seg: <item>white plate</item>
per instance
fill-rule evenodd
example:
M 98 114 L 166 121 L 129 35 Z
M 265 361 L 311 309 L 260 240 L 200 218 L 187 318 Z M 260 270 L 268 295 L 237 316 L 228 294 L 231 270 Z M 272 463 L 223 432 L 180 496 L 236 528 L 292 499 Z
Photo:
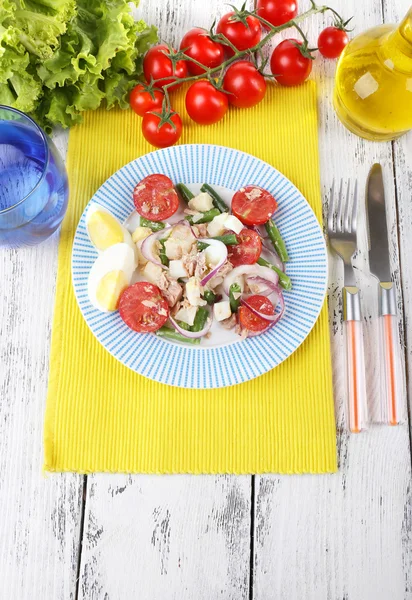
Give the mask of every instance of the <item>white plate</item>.
M 156 381 L 181 387 L 207 389 L 231 385 L 252 379 L 275 367 L 292 354 L 305 339 L 315 324 L 323 304 L 327 282 L 327 255 L 323 235 L 316 217 L 305 199 L 290 181 L 270 165 L 248 154 L 229 148 L 211 145 L 181 145 L 150 153 L 127 164 L 105 182 L 91 200 L 107 208 L 122 222 L 134 211 L 132 192 L 137 182 L 152 173 L 162 173 L 169 176 L 175 183 L 183 182 L 194 191 L 198 190 L 202 182 L 206 182 L 218 189 L 229 205 L 234 191 L 247 184 L 256 184 L 269 190 L 276 198 L 279 205 L 274 217 L 288 248 L 290 259 L 286 270 L 292 280 L 293 290 L 285 293 L 286 312 L 284 318 L 265 334 L 242 341 L 236 334 L 222 330 L 220 326 L 214 323 L 211 339 L 202 341 L 199 347 L 178 344 L 161 339 L 151 334 L 139 334 L 129 329 L 117 313 L 101 313 L 90 304 L 87 293 L 88 273 L 98 254 L 88 239 L 85 224 L 86 208 L 79 222 L 74 241 L 72 259 L 73 284 L 78 304 L 89 327 L 100 342 L 114 357 L 133 370 Z

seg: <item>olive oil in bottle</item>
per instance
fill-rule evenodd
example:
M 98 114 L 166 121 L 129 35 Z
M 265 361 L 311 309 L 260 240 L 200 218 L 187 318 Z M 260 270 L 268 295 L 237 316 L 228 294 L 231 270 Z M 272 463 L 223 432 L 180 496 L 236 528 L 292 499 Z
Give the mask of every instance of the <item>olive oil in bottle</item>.
M 335 109 L 340 120 L 353 133 L 370 140 L 392 140 L 412 129 L 412 6 L 405 18 L 399 26 L 389 25 L 378 26 L 355 37 L 346 47 L 339 60 L 337 67 L 334 96 Z

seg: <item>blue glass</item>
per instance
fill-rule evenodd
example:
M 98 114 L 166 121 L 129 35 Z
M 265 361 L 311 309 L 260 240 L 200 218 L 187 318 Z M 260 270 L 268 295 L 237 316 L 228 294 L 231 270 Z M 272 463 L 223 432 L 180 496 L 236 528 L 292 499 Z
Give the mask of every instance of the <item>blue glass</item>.
M 67 209 L 68 197 L 68 182 L 66 170 L 54 143 L 32 119 L 20 111 L 0 105 L 0 246 L 15 247 L 35 245 L 45 240 L 58 229 Z

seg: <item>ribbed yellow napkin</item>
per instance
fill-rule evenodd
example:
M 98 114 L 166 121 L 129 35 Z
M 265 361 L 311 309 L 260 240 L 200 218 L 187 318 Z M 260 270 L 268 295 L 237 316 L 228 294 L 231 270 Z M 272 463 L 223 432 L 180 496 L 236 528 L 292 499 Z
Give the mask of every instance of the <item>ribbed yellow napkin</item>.
M 63 224 L 59 249 L 57 288 L 50 361 L 50 375 L 45 424 L 45 469 L 49 471 L 161 473 L 276 473 L 331 472 L 336 470 L 336 449 L 327 309 L 325 305 L 315 327 L 305 342 L 288 360 L 269 373 L 253 381 L 230 388 L 204 391 L 184 390 L 155 383 L 127 369 L 100 346 L 88 328 L 77 306 L 71 283 L 71 252 L 74 233 L 84 207 L 97 189 L 112 173 L 131 160 L 153 150 L 142 138 L 139 118 L 131 111 L 109 111 L 100 110 L 86 115 L 85 122 L 70 132 L 68 166 L 71 188 L 69 209 Z M 318 218 L 322 218 L 319 178 L 316 97 L 315 83 L 309 83 L 297 88 L 284 89 L 270 85 L 265 100 L 256 107 L 248 110 L 231 110 L 222 123 L 203 128 L 185 118 L 181 143 L 215 143 L 246 151 L 272 164 L 292 180 L 309 201 Z M 177 91 L 175 108 L 184 114 L 184 94 Z

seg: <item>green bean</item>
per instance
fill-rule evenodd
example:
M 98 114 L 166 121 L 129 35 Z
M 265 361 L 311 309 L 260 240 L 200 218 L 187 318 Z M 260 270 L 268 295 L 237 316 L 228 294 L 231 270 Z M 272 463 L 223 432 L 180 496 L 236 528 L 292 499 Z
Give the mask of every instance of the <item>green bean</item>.
M 207 244 L 203 242 L 198 241 L 197 244 L 197 249 L 200 251 L 202 251 L 209 247 L 209 244 Z
M 195 221 L 193 219 L 193 215 L 188 215 L 184 218 L 192 225 L 194 225 L 211 222 L 214 218 L 220 214 L 221 214 L 219 210 L 215 208 L 208 211 L 204 212 L 202 217 L 199 219 Z
M 215 236 L 213 239 L 223 242 L 226 245 L 236 245 L 239 243 L 235 234 L 224 234 L 226 235 L 219 236 Z
M 140 226 L 149 228 L 154 232 L 160 231 L 161 230 L 165 228 L 165 224 L 162 222 L 155 222 L 147 219 L 143 217 L 140 217 Z
M 196 314 L 193 325 L 191 328 L 191 331 L 196 332 L 202 331 L 204 328 L 206 324 L 209 314 L 208 310 L 204 307 L 199 307 Z
M 216 191 L 210 186 L 206 183 L 204 183 L 201 188 L 201 191 L 207 193 L 211 196 L 213 200 L 213 204 L 220 212 L 221 213 L 225 212 L 229 212 L 229 208 L 228 207 L 224 201 Z
M 175 186 L 178 193 L 181 198 L 184 202 L 189 203 L 189 201 L 195 197 L 193 193 L 189 190 L 185 184 L 181 183 L 180 183 Z
M 241 293 L 241 289 L 239 284 L 238 283 L 234 283 L 230 286 L 229 291 L 229 298 L 230 306 L 232 313 L 236 313 L 237 312 L 240 305 L 240 295 L 239 297 L 235 297 L 235 293 L 237 295 Z
M 205 290 L 203 296 L 206 301 L 208 305 L 213 305 L 217 300 L 217 295 L 213 292 L 210 290 Z
M 200 338 L 190 338 L 186 337 L 175 330 L 166 326 L 162 326 L 156 333 L 157 336 L 166 338 L 175 341 L 186 343 L 195 344 L 200 344 Z
M 285 273 L 278 268 L 267 261 L 261 257 L 256 261 L 259 265 L 270 268 L 278 274 L 279 278 L 279 283 L 282 288 L 288 291 L 292 289 L 292 283 L 290 277 Z
M 165 240 L 161 239 L 163 240 L 159 240 L 160 248 L 159 253 L 159 257 L 162 264 L 166 266 L 169 266 L 169 260 L 166 254 L 165 245 Z
M 289 258 L 286 246 L 277 227 L 273 221 L 270 218 L 265 225 L 265 227 L 270 239 L 282 262 L 288 262 Z

